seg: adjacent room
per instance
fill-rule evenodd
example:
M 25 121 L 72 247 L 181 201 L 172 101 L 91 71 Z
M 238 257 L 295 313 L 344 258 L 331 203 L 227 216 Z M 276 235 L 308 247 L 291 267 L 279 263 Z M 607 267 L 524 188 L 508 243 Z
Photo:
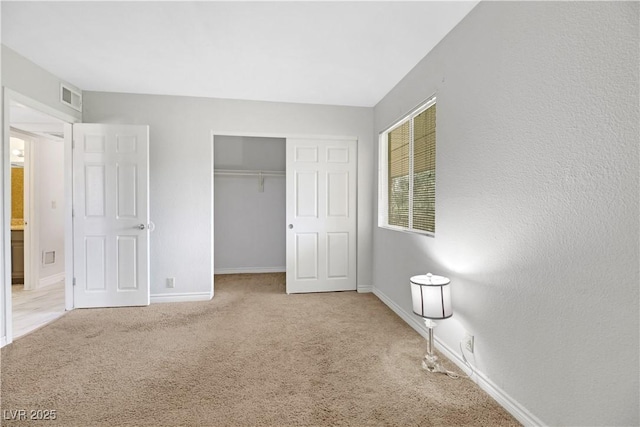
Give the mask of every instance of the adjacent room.
M 208 426 L 443 425 L 511 426 L 515 425 L 640 426 L 640 2 L 500 2 L 480 1 L 349 2 L 203 1 L 159 2 L 1 2 L 2 160 L 0 164 L 3 200 L 0 255 L 1 425 L 204 425 Z
M 65 194 L 64 189 L 64 130 L 62 122 L 18 103 L 12 103 L 10 107 L 11 215 L 11 261 L 12 319 L 14 337 L 19 337 L 61 316 L 65 312 L 64 295 L 64 270 L 65 266 L 64 223 Z

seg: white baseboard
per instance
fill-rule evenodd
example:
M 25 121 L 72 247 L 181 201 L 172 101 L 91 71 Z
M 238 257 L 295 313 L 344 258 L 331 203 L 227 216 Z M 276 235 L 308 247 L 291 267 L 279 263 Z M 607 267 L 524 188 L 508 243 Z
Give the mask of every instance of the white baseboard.
M 286 272 L 286 267 L 252 267 L 230 268 L 214 268 L 214 274 L 245 274 L 268 273 L 277 273 Z
M 521 423 L 526 426 L 543 426 L 545 424 L 514 399 L 511 397 L 494 383 L 483 373 L 475 369 L 471 378 L 475 383 L 495 400 Z M 418 320 L 414 314 L 408 312 L 403 309 L 381 291 L 377 288 L 373 288 L 373 293 L 385 304 L 415 330 L 426 339 L 428 335 L 426 327 L 423 323 Z M 466 372 L 469 372 L 461 356 L 441 341 L 435 336 L 435 347 L 448 358 Z
M 40 289 L 60 282 L 64 280 L 65 278 L 65 271 L 48 276 L 44 277 L 39 280 L 37 289 Z
M 178 293 L 156 294 L 152 294 L 150 297 L 150 303 L 181 302 L 206 301 L 211 300 L 213 296 L 212 292 L 194 292 L 190 293 Z
M 7 343 L 6 336 L 3 336 L 0 340 L 0 347 L 3 347 L 7 345 Z
M 360 293 L 369 293 L 373 292 L 373 286 L 371 285 L 361 285 L 357 286 L 357 292 Z

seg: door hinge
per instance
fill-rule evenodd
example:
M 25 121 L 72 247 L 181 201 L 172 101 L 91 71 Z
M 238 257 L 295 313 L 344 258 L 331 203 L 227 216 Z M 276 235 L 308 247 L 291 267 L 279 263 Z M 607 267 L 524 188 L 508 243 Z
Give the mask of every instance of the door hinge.
M 75 216 L 75 210 L 72 206 L 72 218 L 76 217 Z
M 72 283 L 75 288 L 76 285 L 76 279 L 74 276 Z

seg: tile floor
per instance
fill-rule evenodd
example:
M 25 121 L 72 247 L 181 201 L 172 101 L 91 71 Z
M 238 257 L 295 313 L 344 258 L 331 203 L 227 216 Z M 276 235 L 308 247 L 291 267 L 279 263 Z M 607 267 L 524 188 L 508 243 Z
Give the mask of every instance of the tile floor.
M 29 291 L 25 291 L 22 285 L 12 285 L 12 304 L 13 314 L 12 318 L 13 326 L 13 340 L 44 325 L 56 319 L 65 313 L 64 305 L 64 280 L 57 283 L 37 290 Z

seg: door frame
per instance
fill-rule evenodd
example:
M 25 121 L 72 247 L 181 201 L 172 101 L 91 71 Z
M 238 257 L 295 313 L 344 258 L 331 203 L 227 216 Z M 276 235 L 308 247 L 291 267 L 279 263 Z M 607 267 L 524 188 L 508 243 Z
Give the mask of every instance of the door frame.
M 2 219 L 2 225 L 0 234 L 2 238 L 1 269 L 4 285 L 0 291 L 0 302 L 3 306 L 3 315 L 0 319 L 0 347 L 9 344 L 13 341 L 11 279 L 11 254 L 10 250 L 11 196 L 10 161 L 10 111 L 12 102 L 18 103 L 63 121 L 64 125 L 64 150 L 65 224 L 65 310 L 73 310 L 73 252 L 72 185 L 73 181 L 72 170 L 72 124 L 81 120 L 3 86 L 2 100 L 3 104 L 2 131 L 3 136 L 1 173 L 2 179 L 3 209 L 1 213 Z
M 358 187 L 357 183 L 359 166 L 358 161 L 359 149 L 358 151 L 360 141 L 357 136 L 310 134 L 302 134 L 282 132 L 283 133 L 265 132 L 222 131 L 215 130 L 211 130 L 210 134 L 211 154 L 210 164 L 211 184 L 211 262 L 212 292 L 212 296 L 215 295 L 214 268 L 215 263 L 214 242 L 214 183 L 214 170 L 214 136 L 256 137 L 265 138 L 276 138 L 285 139 L 285 146 L 288 139 L 313 139 L 336 140 L 355 140 L 356 144 L 356 193 L 354 196 L 356 200 L 356 291 L 358 288 L 357 284 L 358 280 L 357 272 L 358 258 L 358 225 L 359 221 L 358 214 Z M 285 230 L 286 224 L 286 220 L 283 224 L 283 230 Z M 285 165 L 285 173 L 286 171 L 286 163 Z

